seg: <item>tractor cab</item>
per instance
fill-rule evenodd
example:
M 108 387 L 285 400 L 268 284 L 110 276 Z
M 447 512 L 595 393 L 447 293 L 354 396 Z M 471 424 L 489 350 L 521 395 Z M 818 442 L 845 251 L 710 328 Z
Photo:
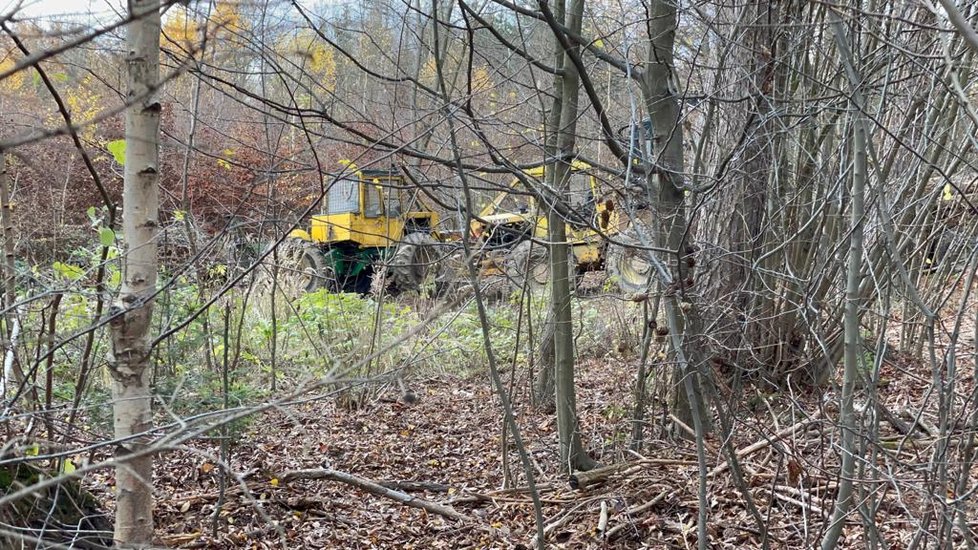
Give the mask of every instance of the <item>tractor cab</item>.
M 328 187 L 322 213 L 311 218 L 309 230 L 295 229 L 288 237 L 301 248 L 301 257 L 297 257 L 295 271 L 302 276 L 300 283 L 307 292 L 322 287 L 337 291 L 367 293 L 371 284 L 371 279 L 378 267 L 387 267 L 392 261 L 399 265 L 417 262 L 417 256 L 427 251 L 435 241 L 434 229 L 439 219 L 437 212 L 424 209 L 407 185 L 403 174 L 395 169 L 359 169 L 350 162 L 341 174 L 334 176 Z M 417 285 L 422 276 L 403 267 L 391 276 L 398 281 L 402 290 Z
M 347 243 L 361 248 L 386 247 L 399 242 L 405 233 L 420 231 L 430 232 L 437 223 L 438 217 L 435 212 L 417 210 L 419 205 L 408 200 L 404 177 L 398 170 L 372 170 L 364 169 L 346 173 L 333 179 L 328 189 L 323 213 L 312 218 L 309 236 L 312 242 L 331 244 Z

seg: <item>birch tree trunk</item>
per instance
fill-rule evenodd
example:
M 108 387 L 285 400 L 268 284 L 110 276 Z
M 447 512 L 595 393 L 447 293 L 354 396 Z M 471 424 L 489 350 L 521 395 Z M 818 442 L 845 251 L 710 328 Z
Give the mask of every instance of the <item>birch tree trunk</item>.
M 115 454 L 120 462 L 116 469 L 117 503 L 114 540 L 119 547 L 144 548 L 151 544 L 153 535 L 152 458 L 148 453 L 129 458 L 131 454 L 145 451 L 146 438 L 130 438 L 147 432 L 152 426 L 149 359 L 152 345 L 150 335 L 153 301 L 157 278 L 158 184 L 159 176 L 158 156 L 160 105 L 158 101 L 160 16 L 158 0 L 129 0 L 128 6 L 132 21 L 127 25 L 128 105 L 126 113 L 126 159 L 124 173 L 123 212 L 124 253 L 123 258 L 123 282 L 119 300 L 110 311 L 112 343 L 109 365 L 112 376 L 115 438 L 122 440 Z
M 17 325 L 16 312 L 14 306 L 16 302 L 16 296 L 13 230 L 13 225 L 10 200 L 10 187 L 7 166 L 6 153 L 0 150 L 0 210 L 0 223 L 2 223 L 3 250 L 4 260 L 2 265 L 3 277 L 3 290 L 4 294 L 2 304 L 4 312 L 5 330 L 3 334 L 5 345 L 2 380 L 0 399 L 6 400 L 8 390 L 13 388 L 16 393 L 16 387 L 24 383 L 24 377 L 16 360 L 16 342 L 15 329 Z

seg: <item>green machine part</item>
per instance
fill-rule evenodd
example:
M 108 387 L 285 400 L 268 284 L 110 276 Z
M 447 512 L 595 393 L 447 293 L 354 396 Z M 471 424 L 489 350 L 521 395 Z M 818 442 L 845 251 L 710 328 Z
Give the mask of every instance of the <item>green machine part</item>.
M 331 269 L 336 281 L 337 290 L 364 294 L 369 292 L 374 265 L 385 258 L 388 249 L 375 247 L 360 248 L 353 245 L 330 246 L 325 252 L 327 266 Z

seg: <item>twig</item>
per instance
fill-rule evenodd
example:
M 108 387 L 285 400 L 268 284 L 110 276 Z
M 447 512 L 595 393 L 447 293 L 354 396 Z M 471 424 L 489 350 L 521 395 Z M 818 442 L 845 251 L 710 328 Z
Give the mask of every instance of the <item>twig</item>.
M 607 501 L 602 500 L 600 507 L 600 511 L 597 529 L 598 534 L 600 537 L 604 537 L 607 528 L 608 516 L 608 508 Z
M 654 507 L 665 499 L 669 493 L 664 490 L 647 502 L 643 504 L 629 508 L 625 512 L 626 517 L 632 517 Z M 609 529 L 605 535 L 605 539 L 610 540 L 625 528 L 633 526 L 633 522 L 630 520 L 619 524 Z
M 772 492 L 773 496 L 778 499 L 788 503 L 793 504 L 816 515 L 821 516 L 823 512 L 822 508 L 814 504 L 806 503 L 778 492 Z
M 736 451 L 736 457 L 739 459 L 772 445 L 774 442 L 789 436 L 802 429 L 806 428 L 817 421 L 819 415 L 816 413 L 813 417 L 799 422 L 780 431 L 770 437 L 758 441 L 742 449 Z M 709 474 L 710 478 L 725 471 L 729 466 L 729 462 L 724 462 L 712 470 Z
M 592 502 L 592 499 L 587 499 L 581 502 L 580 502 L 566 512 L 559 518 L 545 525 L 543 529 L 544 538 L 557 529 L 564 526 L 576 517 L 576 512 L 584 506 Z M 534 536 L 531 543 L 531 546 L 539 546 L 540 541 L 537 540 L 537 536 Z
M 469 518 L 450 507 L 433 502 L 417 498 L 406 493 L 390 489 L 371 480 L 351 474 L 328 469 L 308 469 L 302 470 L 289 471 L 282 474 L 281 478 L 283 482 L 287 482 L 299 479 L 322 479 L 340 482 L 353 486 L 372 494 L 390 499 L 410 507 L 414 507 L 452 519 L 460 521 L 469 521 Z

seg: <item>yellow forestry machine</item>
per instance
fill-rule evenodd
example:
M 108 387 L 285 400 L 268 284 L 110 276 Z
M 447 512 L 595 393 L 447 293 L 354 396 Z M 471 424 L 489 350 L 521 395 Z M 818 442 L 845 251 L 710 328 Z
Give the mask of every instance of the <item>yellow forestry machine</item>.
M 611 190 L 603 188 L 586 163 L 574 160 L 571 165 L 568 195 L 562 199 L 574 216 L 567 222 L 566 231 L 570 252 L 569 266 L 578 282 L 585 272 L 607 270 L 611 278 L 624 292 L 641 292 L 646 290 L 651 274 L 651 266 L 644 251 L 631 247 L 639 243 L 626 217 L 616 209 Z M 521 178 L 513 178 L 509 189 L 496 195 L 470 223 L 471 236 L 480 243 L 484 252 L 482 265 L 484 274 L 503 273 L 515 286 L 522 287 L 526 282 L 535 287 L 545 285 L 549 280 L 549 250 L 543 243 L 548 240 L 548 220 L 543 209 L 538 207 L 531 193 L 513 193 L 521 184 Z M 547 168 L 541 166 L 525 170 L 525 176 L 543 182 Z M 612 245 L 608 237 L 620 243 Z
M 352 164 L 330 184 L 322 214 L 313 216 L 308 230 L 296 229 L 289 234 L 289 245 L 283 248 L 284 264 L 303 291 L 312 291 L 323 288 L 338 292 L 369 293 L 374 278 L 384 279 L 387 289 L 402 291 L 417 289 L 437 266 L 438 256 L 434 246 L 444 237 L 437 232 L 439 217 L 436 212 L 426 209 L 415 200 L 408 200 L 404 176 L 396 169 L 385 170 L 359 169 Z
M 439 213 L 423 207 L 408 191 L 404 175 L 395 169 L 379 170 L 358 169 L 352 164 L 331 182 L 322 213 L 312 217 L 309 228 L 291 231 L 287 245 L 280 250 L 278 263 L 299 290 L 314 291 L 323 287 L 332 291 L 364 294 L 381 289 L 394 292 L 417 290 L 426 285 L 453 279 L 466 280 L 466 275 L 447 273 L 446 263 L 457 246 L 438 246 L 453 239 L 451 234 L 439 230 Z M 628 246 L 637 243 L 624 216 L 616 210 L 610 190 L 603 190 L 585 162 L 573 161 L 569 195 L 563 199 L 574 214 L 566 227 L 572 272 L 580 278 L 585 272 L 607 269 L 613 281 L 625 292 L 645 291 L 652 271 L 643 251 Z M 520 192 L 521 178 L 514 178 L 508 189 L 497 194 L 471 221 L 469 230 L 484 276 L 505 276 L 515 288 L 545 286 L 549 280 L 549 253 L 547 245 L 547 217 L 529 192 Z M 527 169 L 524 176 L 543 182 L 545 167 Z M 607 236 L 624 245 L 610 244 Z

